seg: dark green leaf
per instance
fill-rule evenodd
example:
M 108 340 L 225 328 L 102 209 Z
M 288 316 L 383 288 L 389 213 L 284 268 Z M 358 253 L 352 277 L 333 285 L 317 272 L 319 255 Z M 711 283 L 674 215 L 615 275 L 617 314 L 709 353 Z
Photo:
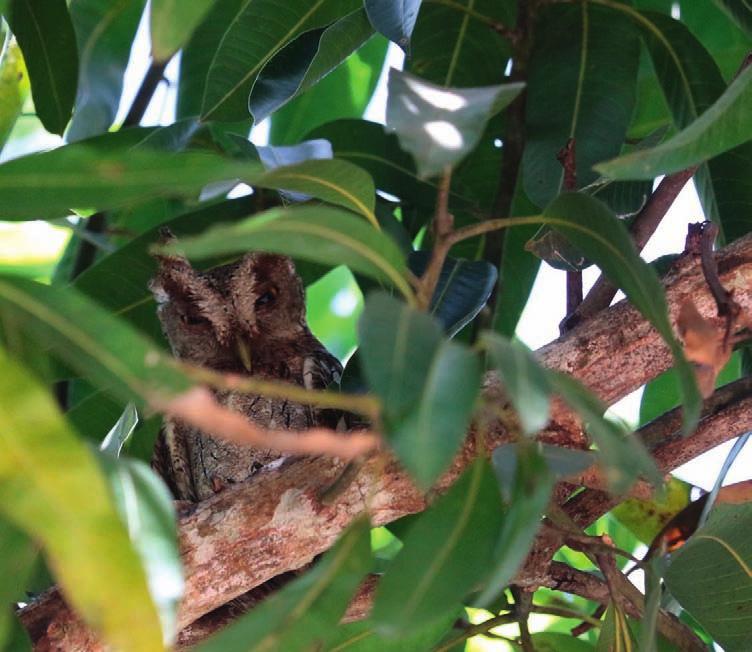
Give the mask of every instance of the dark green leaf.
M 366 519 L 361 518 L 348 528 L 338 542 L 315 566 L 276 594 L 266 599 L 247 614 L 199 647 L 198 652 L 271 652 L 279 650 L 295 652 L 322 648 L 336 633 L 336 626 L 364 576 L 368 571 L 371 561 L 369 524 Z
M 70 118 L 76 94 L 78 75 L 78 54 L 74 30 L 65 0 L 10 0 L 7 18 L 24 56 L 30 79 L 32 95 L 37 114 L 45 128 L 50 132 L 62 135 Z
M 215 0 L 192 0 L 188 2 L 179 2 L 175 0 L 152 0 L 150 14 L 150 28 L 153 58 L 157 61 L 166 61 L 176 52 L 187 43 L 196 27 L 200 24 L 213 5 Z
M 706 524 L 696 532 L 686 544 L 674 554 L 665 578 L 668 588 L 677 600 L 713 637 L 728 652 L 742 652 L 750 649 L 752 642 L 752 584 L 750 580 L 750 568 L 752 564 L 752 540 L 748 535 L 752 522 L 752 502 L 715 504 Z
M 273 117 L 269 137 L 271 143 L 277 145 L 293 144 L 303 139 L 310 130 L 331 121 L 343 118 L 359 118 L 364 112 L 376 86 L 386 53 L 388 41 L 380 36 L 375 36 L 368 41 L 328 75 L 303 94 L 297 97 L 276 112 Z M 337 98 L 336 102 L 331 101 L 333 97 Z
M 242 3 L 225 28 L 208 70 L 201 110 L 202 120 L 212 119 L 226 121 L 241 120 L 248 116 L 248 98 L 254 82 L 265 65 L 278 50 L 296 36 L 306 31 L 322 27 L 358 8 L 359 3 L 355 0 L 316 0 L 312 3 L 307 0 L 286 0 L 283 12 L 277 0 L 257 0 Z
M 511 484 L 512 487 L 507 509 L 504 513 L 502 529 L 494 553 L 494 560 L 486 582 L 486 588 L 474 602 L 480 605 L 487 605 L 508 585 L 524 561 L 541 524 L 541 519 L 550 499 L 555 477 L 550 472 L 546 462 L 533 445 L 526 443 L 518 447 L 515 472 L 512 477 L 499 477 L 500 485 Z M 499 474 L 498 462 L 504 454 L 503 450 L 496 449 L 492 457 L 495 470 Z
M 402 48 L 405 52 L 409 52 L 410 38 L 418 16 L 421 0 L 365 0 L 364 5 L 370 21 L 374 28 Z
M 101 451 L 116 458 L 119 457 L 124 446 L 133 433 L 138 423 L 139 419 L 137 411 L 134 404 L 128 403 L 117 421 L 104 438 L 100 446 Z
M 670 347 L 674 360 L 674 367 L 679 375 L 684 406 L 684 433 L 690 433 L 698 420 L 701 403 L 693 372 L 685 357 L 681 346 L 675 338 L 668 317 L 667 306 L 663 289 L 654 271 L 639 257 L 625 228 L 601 202 L 582 194 L 567 193 L 560 196 L 545 209 L 544 214 L 548 223 L 561 232 L 589 258 L 595 262 L 612 283 L 623 290 L 631 302 L 653 325 Z
M 382 637 L 378 635 L 375 623 L 370 619 L 358 622 L 348 623 L 337 628 L 336 635 L 330 642 L 327 652 L 424 652 L 431 649 L 451 628 L 460 613 L 459 610 L 440 620 L 430 623 L 415 633 L 395 640 Z
M 550 632 L 538 632 L 531 635 L 536 652 L 594 652 L 595 648 L 591 643 L 574 637 L 568 633 Z
M 24 103 L 29 93 L 29 81 L 22 55 L 16 42 L 10 40 L 4 49 L 0 58 L 0 152 L 5 144 L 22 111 Z M 0 38 L 3 38 L 2 32 L 0 32 Z
M 276 54 L 262 70 L 251 89 L 248 107 L 256 124 L 298 95 L 303 93 L 332 71 L 372 36 L 373 31 L 362 8 L 339 20 L 326 28 L 309 31 L 302 34 Z
M 414 157 L 420 177 L 434 176 L 455 165 L 477 146 L 489 118 L 509 104 L 522 91 L 523 85 L 519 83 L 473 88 L 447 88 L 438 86 L 409 74 L 391 68 L 389 76 L 389 93 L 386 112 L 387 126 L 395 131 L 402 147 Z
M 0 576 L 4 579 L 0 584 L 0 650 L 11 649 L 6 647 L 5 643 L 11 635 L 12 621 L 12 603 L 26 599 L 27 584 L 38 556 L 38 548 L 24 533 L 0 516 Z
M 10 315 L 25 324 L 28 332 L 70 367 L 103 389 L 124 401 L 138 399 L 137 404 L 149 403 L 182 392 L 191 385 L 159 350 L 154 343 L 73 288 L 49 286 L 18 278 L 0 277 L 0 313 Z
M 101 631 L 108 642 L 119 649 L 143 652 L 162 650 L 162 632 L 138 557 L 131 547 L 126 530 L 120 521 L 103 477 L 90 450 L 71 432 L 49 394 L 22 368 L 4 357 L 0 377 L 0 408 L 4 425 L 0 434 L 0 511 L 15 524 L 41 543 L 70 604 L 92 625 Z
M 240 10 L 245 0 L 214 0 L 213 5 L 205 19 L 197 28 L 181 53 L 179 82 L 177 96 L 176 114 L 178 118 L 199 116 L 209 68 L 227 27 Z M 246 119 L 250 130 L 250 115 L 244 115 L 242 119 Z
M 123 76 L 128 63 L 132 44 L 145 4 L 144 0 L 76 0 L 70 4 L 71 17 L 75 31 L 79 54 L 79 81 L 74 115 L 66 137 L 69 143 L 107 131 L 114 121 L 120 101 L 123 85 Z
M 549 420 L 549 399 L 551 387 L 547 372 L 540 366 L 531 352 L 521 343 L 513 342 L 493 333 L 487 332 L 482 335 L 483 345 L 489 354 L 490 362 L 498 372 L 504 384 L 506 396 L 511 400 L 519 417 L 524 433 L 532 435 L 544 428 Z
M 372 617 L 379 632 L 392 638 L 407 636 L 455 611 L 463 599 L 487 574 L 501 526 L 502 512 L 499 494 L 493 474 L 487 462 L 479 459 L 442 497 L 411 526 L 404 540 L 404 546 L 392 562 L 378 587 Z
M 343 264 L 355 271 L 392 284 L 410 299 L 414 295 L 406 277 L 407 271 L 403 254 L 391 238 L 353 214 L 338 209 L 321 206 L 303 206 L 289 209 L 275 208 L 235 224 L 214 227 L 198 237 L 185 239 L 170 248 L 175 251 L 181 251 L 190 257 L 203 258 L 225 254 L 245 253 L 250 250 L 271 251 L 325 264 Z
M 6 652 L 33 652 L 33 647 L 27 630 L 21 623 L 16 613 L 12 613 L 11 616 L 8 637 L 5 647 L 1 648 Z
M 616 179 L 650 179 L 661 174 L 666 174 L 690 167 L 749 141 L 752 128 L 752 115 L 748 110 L 752 97 L 752 67 L 747 67 L 731 84 L 719 99 L 688 127 L 661 145 L 645 151 L 638 151 L 597 165 L 596 169 L 605 176 Z
M 598 178 L 592 170 L 594 164 L 620 152 L 634 106 L 639 53 L 639 41 L 631 21 L 610 8 L 587 2 L 570 5 L 555 4 L 542 11 L 535 29 L 536 36 L 531 57 L 526 107 L 526 125 L 528 137 L 523 158 L 523 175 L 525 192 L 534 203 L 543 207 L 563 189 L 564 171 L 556 156 L 571 137 L 575 139 L 576 172 L 578 187 L 584 187 Z
M 717 4 L 724 8 L 729 15 L 735 20 L 740 27 L 744 29 L 747 33 L 752 34 L 752 7 L 744 0 L 716 0 Z
M 495 284 L 497 275 L 494 267 L 485 261 L 470 261 L 447 258 L 442 268 L 429 311 L 440 320 L 448 337 L 452 337 L 466 325 L 471 322 L 485 305 Z M 408 256 L 408 264 L 412 272 L 418 277 L 422 276 L 430 260 L 430 253 L 425 251 L 415 251 Z
M 184 588 L 181 559 L 177 539 L 177 528 L 172 496 L 162 480 L 142 461 L 130 459 L 118 459 L 110 454 L 99 455 L 99 462 L 108 480 L 118 512 L 128 532 L 132 545 L 141 558 L 152 598 L 158 610 L 162 627 L 166 640 L 172 641 L 177 633 L 177 610 Z

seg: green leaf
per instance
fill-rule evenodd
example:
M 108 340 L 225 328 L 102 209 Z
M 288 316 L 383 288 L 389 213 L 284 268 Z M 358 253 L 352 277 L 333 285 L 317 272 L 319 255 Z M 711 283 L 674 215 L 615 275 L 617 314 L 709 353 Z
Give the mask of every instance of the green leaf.
M 140 558 L 145 571 L 151 596 L 158 610 L 166 641 L 172 642 L 177 632 L 177 609 L 183 594 L 184 585 L 181 560 L 177 539 L 177 526 L 172 496 L 162 480 L 142 461 L 130 459 L 119 459 L 109 454 L 99 454 L 99 460 L 111 488 L 115 504 L 122 520 L 126 527 L 133 546 Z
M 535 29 L 536 36 L 531 56 L 526 105 L 526 129 L 528 136 L 525 148 L 522 167 L 525 192 L 534 203 L 543 207 L 563 189 L 564 171 L 556 156 L 570 138 L 575 138 L 576 173 L 578 187 L 583 187 L 596 180 L 597 176 L 592 170 L 593 164 L 620 153 L 634 107 L 639 54 L 639 42 L 631 21 L 610 8 L 585 2 L 569 5 L 556 4 L 542 10 Z
M 104 438 L 100 446 L 101 451 L 116 458 L 119 457 L 124 446 L 133 433 L 138 423 L 139 419 L 137 411 L 133 403 L 129 403 L 124 410 L 115 424 Z
M 752 35 L 752 7 L 744 0 L 716 0 L 717 4 L 721 6 L 726 11 L 728 15 L 732 17 L 738 25 L 748 33 Z
M 294 208 L 274 208 L 235 224 L 214 227 L 198 237 L 185 239 L 167 250 L 180 251 L 191 257 L 199 258 L 258 250 L 275 252 L 325 264 L 345 264 L 353 270 L 393 285 L 410 299 L 413 295 L 406 277 L 407 272 L 403 254 L 389 236 L 377 230 L 360 218 L 342 210 L 321 206 L 303 206 Z M 301 185 L 296 190 L 306 190 Z M 285 187 L 293 187 L 285 181 Z
M 271 143 L 279 145 L 296 143 L 303 139 L 310 130 L 331 121 L 343 118 L 358 118 L 362 116 L 374 91 L 383 65 L 388 43 L 382 36 L 374 36 L 336 68 L 314 86 L 281 108 L 273 115 L 269 138 Z M 331 97 L 336 97 L 338 102 L 332 102 Z
M 78 75 L 78 55 L 74 30 L 65 0 L 10 0 L 7 19 L 23 53 L 30 79 L 32 95 L 37 114 L 43 125 L 50 132 L 62 135 L 70 118 L 76 95 Z
M 106 641 L 118 649 L 143 652 L 162 649 L 162 633 L 138 557 L 131 547 L 126 531 L 117 514 L 104 479 L 87 447 L 72 433 L 47 392 L 18 365 L 4 357 L 0 377 L 0 409 L 4 426 L 0 434 L 0 511 L 33 538 L 41 542 L 58 581 L 71 605 L 91 625 L 102 632 Z
M 337 628 L 335 636 L 330 642 L 327 652 L 424 652 L 433 648 L 450 629 L 460 614 L 459 610 L 442 619 L 428 624 L 415 633 L 395 640 L 384 638 L 378 635 L 375 623 L 370 619 L 346 624 Z
M 509 104 L 522 90 L 524 84 L 516 83 L 476 88 L 445 88 L 434 85 L 410 74 L 391 69 L 389 75 L 386 119 L 388 127 L 396 132 L 401 146 L 413 156 L 420 176 L 425 178 L 439 174 L 449 167 L 453 167 L 477 146 L 489 118 Z
M 555 392 L 560 395 L 565 402 L 581 416 L 587 425 L 587 432 L 598 448 L 600 460 L 604 468 L 607 481 L 614 492 L 618 494 L 624 493 L 638 476 L 643 476 L 656 487 L 661 486 L 663 479 L 654 461 L 639 440 L 621 426 L 603 417 L 606 407 L 574 379 L 563 374 L 550 372 L 550 378 Z
M 70 9 L 79 51 L 79 81 L 74 114 L 66 137 L 69 143 L 104 132 L 112 125 L 117 112 L 123 87 L 123 76 L 129 60 L 131 47 L 145 4 L 144 0 L 74 0 Z
M 485 305 L 496 282 L 497 274 L 496 269 L 486 261 L 468 261 L 448 257 L 445 261 L 428 311 L 440 320 L 448 337 L 452 337 L 466 325 L 471 322 Z M 422 277 L 430 258 L 430 251 L 414 251 L 408 257 L 408 264 L 415 277 Z
M 358 8 L 359 3 L 354 0 L 286 0 L 283 12 L 277 0 L 246 0 L 240 4 L 236 13 L 227 24 L 209 67 L 201 109 L 201 118 L 225 121 L 241 120 L 248 116 L 248 99 L 253 83 L 265 65 L 280 48 L 301 33 L 324 26 Z
M 364 5 L 370 21 L 374 28 L 402 48 L 405 52 L 409 54 L 410 38 L 418 16 L 421 0 L 365 0 Z
M 605 176 L 616 179 L 647 179 L 688 168 L 749 141 L 752 128 L 752 117 L 748 109 L 752 99 L 752 67 L 747 67 L 731 84 L 721 97 L 696 120 L 685 129 L 664 143 L 652 149 L 638 151 L 597 165 L 595 169 Z
M 24 103 L 29 93 L 29 82 L 25 64 L 19 48 L 15 41 L 8 41 L 0 59 L 0 152 L 5 144 L 22 111 Z
M 549 397 L 552 390 L 548 374 L 539 364 L 532 353 L 521 343 L 513 342 L 493 333 L 486 332 L 481 335 L 481 342 L 489 354 L 490 362 L 498 372 L 504 385 L 506 395 L 511 401 L 519 417 L 524 434 L 533 435 L 545 427 L 549 420 Z
M 152 0 L 150 14 L 150 28 L 153 58 L 157 61 L 166 61 L 187 43 L 193 32 L 205 17 L 214 4 L 215 0 L 192 0 L 186 3 L 175 0 Z
M 199 24 L 181 54 L 180 61 L 180 73 L 177 94 L 176 115 L 178 119 L 200 115 L 203 97 L 209 68 L 227 27 L 237 15 L 246 0 L 215 0 L 204 21 Z M 250 130 L 250 115 L 246 115 L 242 118 L 246 120 Z
M 748 535 L 752 522 L 752 503 L 744 502 L 739 504 L 725 503 L 715 505 L 706 524 L 697 531 L 684 546 L 674 553 L 665 578 L 668 589 L 676 599 L 710 634 L 719 645 L 729 652 L 742 652 L 750 649 L 752 642 L 752 584 L 750 580 L 752 563 L 752 540 Z
M 350 55 L 364 44 L 374 33 L 362 8 L 342 18 L 326 28 L 305 32 L 283 48 L 264 67 L 252 87 L 247 107 L 257 124 L 289 101 L 314 85 L 338 66 Z
M 11 635 L 12 621 L 11 604 L 26 598 L 27 583 L 30 577 L 39 553 L 38 547 L 20 530 L 5 519 L 0 516 L 0 576 L 4 577 L 0 585 L 0 650 L 6 650 L 5 644 Z
M 495 550 L 491 571 L 485 584 L 487 588 L 474 600 L 475 604 L 486 605 L 496 598 L 510 582 L 525 560 L 541 524 L 541 520 L 550 499 L 555 477 L 550 472 L 546 462 L 533 445 L 526 443 L 517 447 L 516 466 L 512 478 L 499 477 L 500 485 L 511 484 L 512 489 L 503 518 L 503 524 Z M 495 470 L 499 476 L 499 461 L 503 456 L 505 451 L 496 448 L 492 457 Z
M 501 526 L 502 513 L 499 493 L 492 472 L 486 460 L 479 460 L 412 525 L 404 539 L 404 546 L 390 564 L 378 587 L 372 614 L 378 632 L 391 638 L 407 636 L 455 611 L 463 599 L 487 574 Z
M 319 127 L 308 133 L 306 139 L 323 138 L 331 141 L 336 158 L 348 160 L 368 171 L 371 175 L 377 188 L 400 198 L 405 202 L 432 209 L 436 200 L 436 184 L 431 181 L 419 179 L 412 158 L 400 149 L 396 136 L 386 133 L 383 125 L 363 120 L 339 120 Z
M 171 363 L 167 356 L 160 353 L 156 345 L 127 324 L 73 288 L 60 286 L 54 287 L 19 278 L 0 277 L 0 319 L 11 317 L 22 323 L 30 334 L 70 367 L 102 389 L 126 402 L 135 399 L 138 406 L 169 398 L 189 388 L 191 384 Z
M 544 211 L 546 222 L 561 232 L 589 258 L 595 262 L 612 283 L 624 291 L 629 300 L 656 329 L 670 347 L 681 386 L 684 409 L 684 432 L 689 434 L 693 430 L 699 416 L 701 401 L 692 369 L 684 356 L 682 348 L 674 336 L 669 320 L 664 292 L 657 275 L 639 256 L 626 229 L 601 202 L 583 194 L 565 193 L 552 202 Z
M 336 632 L 336 626 L 371 564 L 370 531 L 367 519 L 361 517 L 351 525 L 332 549 L 310 569 L 276 594 L 268 598 L 234 623 L 199 647 L 197 652 L 272 652 L 278 650 L 293 652 L 323 648 Z
M 595 649 L 591 643 L 574 637 L 568 633 L 550 632 L 546 631 L 532 634 L 531 638 L 537 652 L 594 652 Z

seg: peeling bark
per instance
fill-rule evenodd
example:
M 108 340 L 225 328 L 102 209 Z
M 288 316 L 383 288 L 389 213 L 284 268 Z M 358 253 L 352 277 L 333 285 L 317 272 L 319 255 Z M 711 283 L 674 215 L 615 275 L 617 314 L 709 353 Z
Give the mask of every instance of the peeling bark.
M 235 486 L 201 503 L 180 518 L 180 542 L 186 575 L 186 593 L 179 612 L 179 628 L 183 628 L 232 599 L 285 572 L 302 567 L 330 547 L 351 520 L 366 509 L 376 526 L 424 509 L 427 503 L 393 459 L 381 454 L 366 461 L 354 481 L 328 506 L 318 501 L 319 489 L 336 478 L 343 463 L 328 458 L 296 459 L 254 476 L 248 483 Z M 622 301 L 537 352 L 544 365 L 574 375 L 609 404 L 616 401 L 670 367 L 670 353 L 658 335 L 636 310 Z M 666 471 L 752 426 L 752 399 L 735 397 L 731 403 L 704 417 L 694 437 L 678 441 L 669 427 L 652 447 L 661 467 Z M 57 591 L 50 592 L 18 613 L 31 635 L 37 650 L 91 651 L 100 649 L 93 636 L 64 605 Z M 670 313 L 673 322 L 685 298 L 691 296 L 701 315 L 715 320 L 716 306 L 703 278 L 698 259 L 685 257 L 665 280 Z M 721 280 L 744 312 L 752 313 L 752 236 L 747 236 L 717 254 Z M 529 587 L 551 583 L 549 560 L 558 543 L 556 538 L 539 542 L 517 581 Z M 588 490 L 564 507 L 582 525 L 613 506 L 614 500 L 605 492 Z M 555 410 L 554 427 L 545 434 L 546 439 L 560 444 L 582 446 L 581 434 L 570 414 Z M 473 456 L 472 436 L 436 488 L 439 492 L 449 486 Z M 504 423 L 492 422 L 486 442 L 491 449 L 507 439 Z M 483 390 L 489 401 L 504 401 L 498 381 L 489 375 Z M 724 431 L 710 426 L 723 423 Z M 666 419 L 680 419 L 673 412 Z

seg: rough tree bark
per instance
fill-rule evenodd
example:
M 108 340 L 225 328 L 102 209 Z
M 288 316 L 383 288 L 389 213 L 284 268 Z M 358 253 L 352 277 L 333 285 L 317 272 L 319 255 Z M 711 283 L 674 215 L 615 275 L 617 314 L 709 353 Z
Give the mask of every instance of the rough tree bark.
M 355 515 L 368 510 L 375 525 L 385 524 L 407 514 L 422 511 L 427 503 L 393 459 L 381 455 L 368 460 L 352 484 L 330 505 L 323 505 L 316 499 L 323 479 L 336 477 L 340 464 L 326 458 L 293 460 L 215 496 L 180 517 L 180 541 L 186 576 L 186 594 L 178 614 L 181 629 L 210 611 L 278 575 L 304 565 L 331 546 Z M 612 404 L 671 366 L 670 352 L 652 327 L 627 302 L 620 302 L 537 352 L 543 364 L 578 378 L 605 401 Z M 663 470 L 669 470 L 709 448 L 752 427 L 752 400 L 749 385 L 739 385 L 710 399 L 697 432 L 691 438 L 677 441 L 678 414 L 669 414 L 645 433 Z M 101 649 L 92 633 L 69 611 L 57 591 L 51 591 L 19 613 L 38 650 L 91 651 Z M 702 315 L 716 318 L 716 304 L 708 291 L 697 258 L 684 257 L 664 279 L 672 322 L 685 298 L 691 297 Z M 717 254 L 720 278 L 745 313 L 752 315 L 752 236 L 746 236 Z M 552 584 L 550 557 L 562 541 L 560 534 L 544 528 L 528 562 L 515 581 L 527 587 Z M 616 500 L 603 491 L 587 490 L 564 507 L 578 524 L 584 525 L 612 507 Z M 548 440 L 565 445 L 582 445 L 581 433 L 574 420 L 559 412 L 551 429 L 544 433 Z M 436 489 L 446 489 L 474 455 L 472 436 Z M 488 445 L 493 448 L 508 439 L 503 423 L 495 423 L 489 432 Z M 496 378 L 488 376 L 484 390 L 487 400 L 504 401 Z

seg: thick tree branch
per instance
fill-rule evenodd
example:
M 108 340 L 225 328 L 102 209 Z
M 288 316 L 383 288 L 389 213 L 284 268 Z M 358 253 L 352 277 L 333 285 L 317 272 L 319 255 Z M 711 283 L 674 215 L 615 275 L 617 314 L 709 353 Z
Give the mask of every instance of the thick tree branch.
M 299 568 L 330 547 L 354 516 L 367 510 L 376 526 L 424 509 L 427 503 L 395 461 L 381 455 L 368 459 L 351 485 L 330 505 L 322 505 L 317 498 L 320 486 L 337 478 L 343 463 L 324 458 L 297 459 L 255 475 L 250 482 L 232 487 L 202 503 L 180 518 L 180 540 L 188 588 L 178 617 L 181 628 L 232 599 L 289 570 Z M 669 368 L 672 357 L 658 335 L 632 307 L 622 301 L 538 352 L 539 357 L 548 367 L 574 375 L 610 404 Z M 752 399 L 740 400 L 736 394 L 731 404 L 710 406 L 694 436 L 678 441 L 673 434 L 679 429 L 650 427 L 658 441 L 652 448 L 664 471 L 685 460 L 684 448 L 688 446 L 692 456 L 751 427 Z M 90 634 L 53 593 L 25 608 L 20 617 L 31 633 L 37 649 L 72 652 L 97 649 Z M 726 288 L 731 289 L 742 311 L 752 310 L 752 235 L 737 241 L 716 255 L 720 278 Z M 666 279 L 669 310 L 674 318 L 684 298 L 691 295 L 701 315 L 716 320 L 716 305 L 707 288 L 697 259 L 686 257 Z M 608 493 L 585 491 L 564 506 L 575 522 L 584 524 L 612 506 Z M 523 586 L 549 585 L 552 580 L 549 570 L 550 551 L 539 545 L 546 559 L 543 567 L 527 566 L 514 582 Z M 445 490 L 474 456 L 472 436 L 436 489 Z M 558 424 L 546 437 L 561 444 L 577 442 L 578 433 Z M 486 400 L 504 404 L 499 381 L 489 375 L 484 388 Z M 487 445 L 492 448 L 509 439 L 502 423 L 491 423 Z M 677 414 L 668 414 L 667 420 L 677 420 Z

